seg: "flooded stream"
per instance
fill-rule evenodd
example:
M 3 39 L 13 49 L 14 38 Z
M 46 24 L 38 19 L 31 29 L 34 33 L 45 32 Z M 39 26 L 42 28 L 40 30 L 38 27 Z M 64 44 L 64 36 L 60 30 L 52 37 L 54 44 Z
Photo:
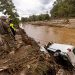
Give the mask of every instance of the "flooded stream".
M 75 29 L 71 29 L 62 27 L 63 28 L 57 27 L 43 26 L 38 26 L 27 24 L 29 25 L 23 25 L 24 30 L 25 30 L 28 35 L 29 36 L 33 38 L 38 42 L 40 42 L 41 45 L 44 45 L 50 41 L 60 43 L 71 44 L 75 45 Z

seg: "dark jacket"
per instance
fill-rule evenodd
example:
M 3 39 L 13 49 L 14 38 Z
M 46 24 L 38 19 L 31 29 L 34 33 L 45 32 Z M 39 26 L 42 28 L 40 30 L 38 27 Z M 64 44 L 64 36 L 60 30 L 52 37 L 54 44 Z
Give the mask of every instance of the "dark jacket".
M 2 21 L 1 19 L 0 21 L 0 34 L 7 34 L 8 32 L 8 27 L 7 23 Z

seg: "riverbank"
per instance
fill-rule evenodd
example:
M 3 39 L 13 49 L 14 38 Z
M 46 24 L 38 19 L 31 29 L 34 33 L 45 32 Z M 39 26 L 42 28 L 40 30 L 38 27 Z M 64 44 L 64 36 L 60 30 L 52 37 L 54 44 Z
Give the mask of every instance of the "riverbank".
M 56 27 L 60 27 L 71 28 L 75 28 L 75 19 L 69 19 L 69 23 L 67 23 L 63 20 L 65 19 L 54 19 L 56 20 L 45 21 L 41 21 L 29 22 L 27 24 L 37 25 L 42 26 L 47 26 Z
M 56 64 L 55 60 L 52 55 L 50 55 L 47 53 L 42 52 L 41 53 L 40 48 L 39 46 L 35 40 L 29 37 L 28 36 L 24 31 L 25 30 L 19 29 L 18 29 L 16 34 L 15 37 L 15 41 L 11 35 L 9 38 L 9 34 L 0 35 L 0 75 L 51 75 L 49 74 L 54 75 L 60 75 L 57 73 L 61 70 L 59 69 L 62 69 L 62 67 L 66 74 L 66 71 L 64 70 L 63 66 L 61 66 L 57 64 Z M 69 69 L 67 70 L 70 75 L 74 75 L 69 73 L 71 73 Z
M 59 69 L 58 68 L 59 65 L 56 64 L 52 57 L 51 55 L 50 57 L 50 55 L 40 51 L 40 47 L 35 40 L 29 37 L 28 36 L 24 30 L 20 28 L 21 29 L 17 29 L 15 37 L 15 41 L 12 35 L 11 37 L 10 34 L 8 34 L 0 35 L 0 75 L 49 75 L 49 73 L 52 75 L 56 75 L 56 73 Z

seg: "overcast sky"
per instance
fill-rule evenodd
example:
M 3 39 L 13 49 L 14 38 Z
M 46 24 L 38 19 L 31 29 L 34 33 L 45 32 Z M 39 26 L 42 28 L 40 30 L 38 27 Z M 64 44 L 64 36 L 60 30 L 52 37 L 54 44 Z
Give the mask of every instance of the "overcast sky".
M 53 3 L 55 0 L 13 0 L 14 5 L 15 5 L 18 12 L 20 16 L 27 16 L 35 14 L 46 13 L 48 10 L 49 12 L 52 7 Z

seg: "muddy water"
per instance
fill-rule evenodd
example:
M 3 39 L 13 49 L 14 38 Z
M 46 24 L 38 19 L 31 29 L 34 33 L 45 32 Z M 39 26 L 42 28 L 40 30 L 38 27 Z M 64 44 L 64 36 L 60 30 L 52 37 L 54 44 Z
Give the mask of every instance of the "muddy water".
M 61 28 L 57 27 L 43 26 L 27 25 L 23 25 L 24 30 L 25 30 L 28 35 L 29 36 L 33 38 L 38 42 L 40 42 L 41 45 L 44 45 L 50 41 L 60 43 L 71 44 L 75 45 L 75 29 L 70 29 L 62 27 L 64 28 Z

